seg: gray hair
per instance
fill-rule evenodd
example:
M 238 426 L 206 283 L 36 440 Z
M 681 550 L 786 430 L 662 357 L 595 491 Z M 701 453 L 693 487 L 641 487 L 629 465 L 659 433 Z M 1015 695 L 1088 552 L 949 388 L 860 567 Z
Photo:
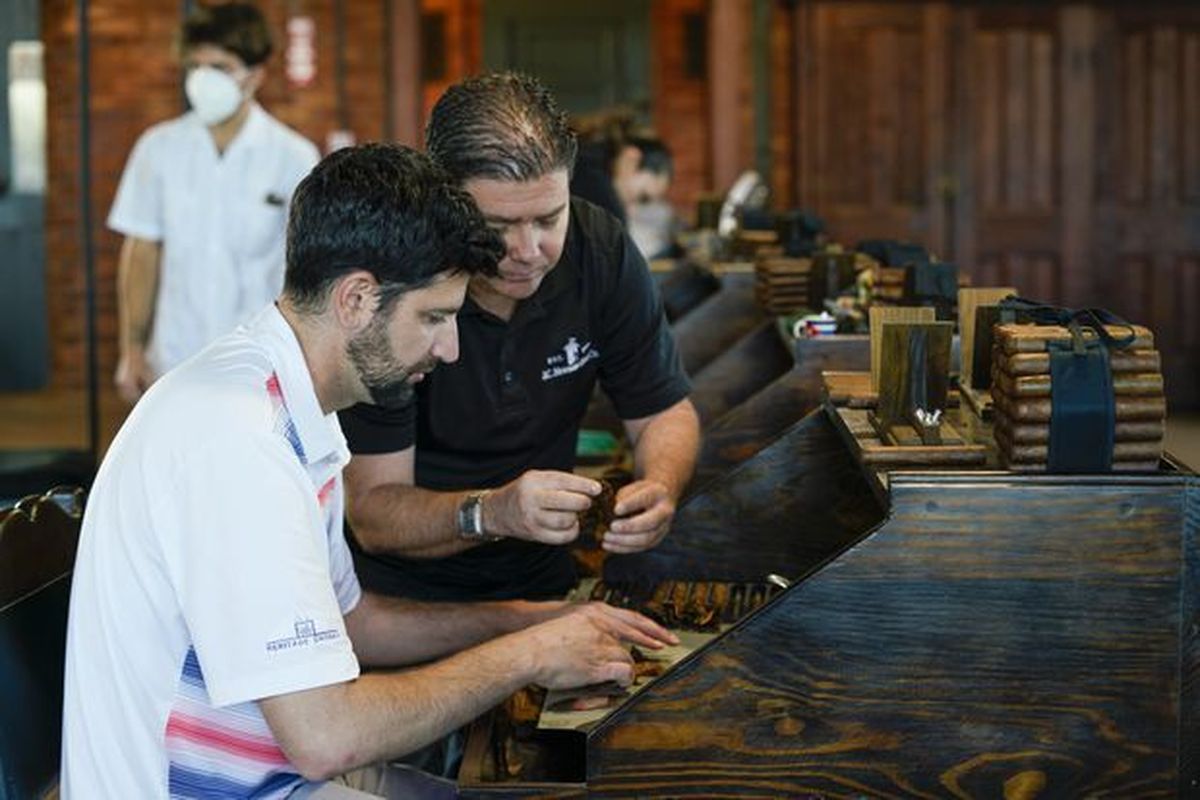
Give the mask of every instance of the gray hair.
M 572 172 L 577 151 L 577 138 L 549 90 L 534 77 L 514 72 L 504 72 L 472 77 L 449 88 L 433 107 L 425 134 L 427 152 L 459 183 L 475 178 L 486 178 L 521 182 L 535 180 L 560 169 Z

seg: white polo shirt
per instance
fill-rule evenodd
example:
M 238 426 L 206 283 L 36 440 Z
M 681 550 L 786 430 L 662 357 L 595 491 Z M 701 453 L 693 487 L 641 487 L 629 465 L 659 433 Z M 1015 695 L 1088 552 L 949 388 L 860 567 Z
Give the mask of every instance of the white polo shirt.
M 282 289 L 288 204 L 296 186 L 318 161 L 320 155 L 313 144 L 266 113 L 260 106 L 252 103 L 246 122 L 222 155 L 218 153 L 209 131 L 193 112 L 149 128 L 138 140 L 125 167 L 108 220 L 108 227 L 124 235 L 161 242 L 162 250 L 154 316 L 146 358 L 159 376 L 248 319 L 265 304 L 274 300 Z
M 361 592 L 343 534 L 342 468 L 350 458 L 335 415 L 322 414 L 298 340 L 278 310 L 270 305 L 247 327 L 225 336 L 155 384 L 134 409 L 108 451 L 87 502 L 72 589 L 66 663 L 62 783 L 64 798 L 284 797 L 303 781 L 273 738 L 255 700 L 355 679 L 360 671 L 342 620 L 359 602 Z

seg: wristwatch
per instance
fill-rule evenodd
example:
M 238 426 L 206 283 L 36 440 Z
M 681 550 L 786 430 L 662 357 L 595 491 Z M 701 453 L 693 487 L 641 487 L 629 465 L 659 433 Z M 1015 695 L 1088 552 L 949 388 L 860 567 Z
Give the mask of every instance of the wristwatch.
M 482 501 L 491 492 L 487 490 L 470 493 L 458 508 L 458 518 L 459 534 L 461 538 L 471 541 L 495 541 L 502 537 L 487 534 L 483 527 Z

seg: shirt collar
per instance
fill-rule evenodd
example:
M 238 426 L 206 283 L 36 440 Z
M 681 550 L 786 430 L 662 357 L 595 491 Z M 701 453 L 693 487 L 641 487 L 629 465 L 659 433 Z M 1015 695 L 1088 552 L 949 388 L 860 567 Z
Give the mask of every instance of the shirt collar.
M 321 410 L 312 379 L 299 342 L 293 330 L 276 306 L 272 304 L 262 310 L 248 325 L 251 336 L 266 349 L 277 377 L 285 406 L 295 428 L 303 453 L 302 459 L 306 465 L 314 465 L 332 459 L 339 468 L 349 462 L 350 454 L 335 413 L 325 414 Z
M 250 100 L 247 116 L 241 127 L 230 142 L 222 155 L 226 156 L 231 152 L 246 146 L 252 145 L 261 140 L 267 129 L 267 113 L 255 100 Z M 187 113 L 192 122 L 199 132 L 203 133 L 210 145 L 212 144 L 211 134 L 206 126 L 193 110 Z

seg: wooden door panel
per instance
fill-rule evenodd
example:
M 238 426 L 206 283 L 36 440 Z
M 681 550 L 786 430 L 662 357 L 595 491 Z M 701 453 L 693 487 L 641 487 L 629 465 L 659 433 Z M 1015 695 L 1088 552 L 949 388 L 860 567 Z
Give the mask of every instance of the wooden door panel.
M 940 205 L 934 201 L 940 166 L 932 156 L 940 150 L 946 74 L 944 13 L 921 3 L 817 3 L 810 24 L 805 27 L 811 57 L 805 59 L 798 91 L 806 96 L 801 106 L 801 162 L 812 169 L 800 182 L 800 203 L 819 211 L 836 237 L 852 242 L 862 238 L 883 237 L 916 240 L 940 250 L 944 244 Z
M 1116 91 L 1100 105 L 1098 125 L 1105 154 L 1113 158 L 1099 170 L 1097 188 L 1096 278 L 1110 307 L 1124 316 L 1154 328 L 1163 358 L 1168 397 L 1173 409 L 1200 406 L 1200 226 L 1200 101 L 1200 20 L 1166 10 L 1143 9 L 1135 13 L 1116 13 L 1107 23 L 1100 49 L 1104 75 Z
M 1027 296 L 1074 307 L 1100 305 L 1156 329 L 1172 408 L 1200 407 L 1200 6 L 1165 2 L 1044 4 L 844 3 L 810 2 L 797 30 L 805 55 L 797 72 L 800 200 L 825 217 L 835 237 L 850 242 L 869 236 L 914 239 L 957 262 L 980 285 L 1015 285 Z
M 1036 299 L 1055 298 L 1061 296 L 1061 263 L 1056 253 L 1036 252 L 1008 252 L 1003 255 L 988 255 L 979 260 L 972 271 L 975 283 L 980 286 L 1014 286 L 1024 296 Z
M 967 11 L 965 54 L 970 68 L 966 75 L 968 107 L 958 112 L 967 114 L 964 139 L 959 145 L 972 155 L 959 161 L 972 171 L 964 184 L 977 192 L 970 200 L 971 213 L 965 220 L 955 256 L 979 285 L 1015 285 L 1024 295 L 1055 302 L 1062 299 L 1061 225 L 1059 196 L 1058 85 L 1055 63 L 1058 33 L 1053 16 L 1030 17 L 1028 13 L 972 15 Z

